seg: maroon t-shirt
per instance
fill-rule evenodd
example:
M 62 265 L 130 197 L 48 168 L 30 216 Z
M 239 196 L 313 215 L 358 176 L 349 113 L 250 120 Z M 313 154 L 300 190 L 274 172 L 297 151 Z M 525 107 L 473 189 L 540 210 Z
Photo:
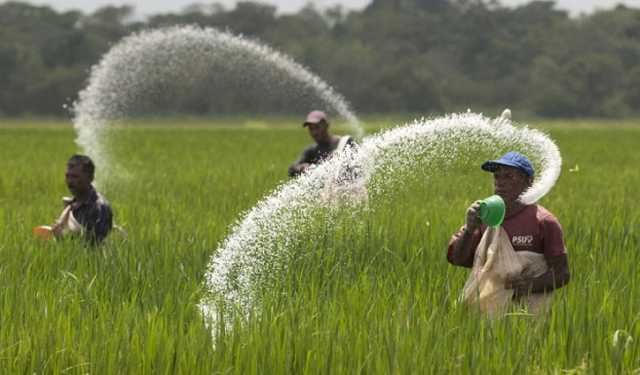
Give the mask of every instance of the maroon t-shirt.
M 556 217 L 542 206 L 534 204 L 529 205 L 510 217 L 506 217 L 502 225 L 509 237 L 512 245 L 515 251 L 530 251 L 544 254 L 546 258 L 562 255 L 566 253 L 563 237 L 563 232 L 560 224 Z M 478 245 L 487 226 L 483 224 L 471 235 L 471 240 L 466 244 L 474 249 L 473 254 Z M 451 263 L 453 249 L 462 236 L 465 228 L 464 225 L 451 239 L 448 248 L 448 258 Z M 473 264 L 473 255 L 470 258 L 465 260 L 460 266 L 471 267 Z

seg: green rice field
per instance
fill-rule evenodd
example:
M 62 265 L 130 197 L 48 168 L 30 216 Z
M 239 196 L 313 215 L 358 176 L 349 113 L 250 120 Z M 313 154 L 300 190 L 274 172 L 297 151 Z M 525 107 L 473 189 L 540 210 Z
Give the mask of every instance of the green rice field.
M 484 157 L 479 155 L 476 168 L 450 168 L 428 172 L 416 171 L 398 191 L 370 202 L 376 209 L 353 213 L 340 225 L 324 226 L 320 219 L 313 240 L 303 241 L 277 283 L 263 292 L 263 302 L 247 317 L 235 317 L 211 331 L 197 307 L 204 293 L 204 276 L 210 259 L 234 222 L 280 184 L 288 181 L 287 167 L 311 140 L 297 122 L 290 119 L 257 121 L 206 120 L 164 120 L 142 122 L 115 130 L 109 144 L 124 172 L 101 183 L 101 190 L 112 204 L 116 221 L 128 234 L 113 233 L 103 248 L 92 249 L 73 241 L 40 242 L 31 236 L 33 226 L 52 223 L 62 210 L 61 197 L 67 194 L 64 177 L 66 159 L 77 150 L 71 125 L 57 121 L 0 121 L 0 259 L 0 374 L 431 374 L 640 374 L 640 125 L 634 122 L 561 121 L 529 123 L 546 131 L 558 145 L 563 157 L 563 171 L 553 190 L 539 202 L 555 214 L 563 225 L 572 278 L 568 286 L 557 291 L 550 314 L 536 317 L 516 310 L 493 322 L 456 302 L 469 271 L 446 263 L 446 249 L 450 236 L 462 225 L 468 204 L 493 193 L 493 179 L 478 168 Z M 365 121 L 368 135 L 394 123 L 384 119 Z

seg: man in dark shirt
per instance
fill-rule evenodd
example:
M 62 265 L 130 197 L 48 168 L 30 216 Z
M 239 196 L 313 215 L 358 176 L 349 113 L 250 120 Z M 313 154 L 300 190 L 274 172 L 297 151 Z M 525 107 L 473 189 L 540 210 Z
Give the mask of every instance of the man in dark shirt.
M 502 227 L 507 233 L 515 251 L 529 251 L 543 254 L 549 270 L 543 275 L 533 278 L 518 277 L 507 281 L 505 287 L 513 290 L 516 298 L 525 296 L 529 293 L 539 293 L 548 292 L 561 287 L 569 282 L 570 277 L 567 254 L 563 238 L 563 232 L 559 222 L 553 214 L 538 204 L 524 205 L 519 200 L 520 195 L 532 185 L 534 170 L 527 157 L 517 152 L 509 152 L 497 160 L 491 160 L 483 163 L 482 169 L 494 174 L 495 193 L 503 198 L 506 208 L 505 218 Z M 472 267 L 476 250 L 487 227 L 481 223 L 479 216 L 480 202 L 474 202 L 468 209 L 466 215 L 466 224 L 451 238 L 446 257 L 451 264 L 464 267 Z
M 68 232 L 74 232 L 77 228 L 89 243 L 98 244 L 102 242 L 111 230 L 113 225 L 113 215 L 110 205 L 102 195 L 96 191 L 92 184 L 94 177 L 95 167 L 92 161 L 88 156 L 80 155 L 74 155 L 68 160 L 65 176 L 66 184 L 73 197 L 64 199 L 66 208 L 58 222 L 51 227 L 55 236 L 59 237 Z
M 334 151 L 343 149 L 347 145 L 351 146 L 355 143 L 350 136 L 346 136 L 340 137 L 329 134 L 329 124 L 327 116 L 324 112 L 316 110 L 308 114 L 303 126 L 308 128 L 309 134 L 316 143 L 307 147 L 297 161 L 289 167 L 288 172 L 291 177 L 299 175 L 305 172 L 311 165 L 318 164 L 329 157 Z

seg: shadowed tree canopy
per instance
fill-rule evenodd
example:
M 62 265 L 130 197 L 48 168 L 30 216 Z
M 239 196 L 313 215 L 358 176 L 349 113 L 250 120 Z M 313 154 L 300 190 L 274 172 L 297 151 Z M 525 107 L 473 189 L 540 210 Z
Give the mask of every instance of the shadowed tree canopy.
M 373 0 L 361 11 L 348 11 L 339 6 L 323 10 L 309 5 L 294 14 L 280 14 L 275 6 L 244 0 L 229 9 L 218 3 L 193 4 L 179 12 L 153 15 L 138 21 L 131 6 L 107 6 L 87 15 L 79 11 L 58 12 L 49 7 L 10 1 L 0 4 L 0 115 L 68 115 L 64 105 L 72 102 L 86 83 L 90 69 L 110 47 L 132 32 L 155 27 L 191 24 L 222 29 L 267 43 L 307 66 L 344 94 L 358 112 L 409 112 L 424 113 L 466 109 L 497 110 L 506 106 L 546 116 L 622 116 L 640 111 L 640 10 L 621 6 L 572 19 L 567 12 L 556 9 L 554 1 L 533 1 L 514 8 L 505 7 L 497 0 Z M 184 107 L 198 114 L 265 112 L 281 111 L 270 107 L 271 100 L 258 98 L 250 105 L 227 93 L 209 89 L 210 97 L 193 97 L 194 103 L 184 103 Z

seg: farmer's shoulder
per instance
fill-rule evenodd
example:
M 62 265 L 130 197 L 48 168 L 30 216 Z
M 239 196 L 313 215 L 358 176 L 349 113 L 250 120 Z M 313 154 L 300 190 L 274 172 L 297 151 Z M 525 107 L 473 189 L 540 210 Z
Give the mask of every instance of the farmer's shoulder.
M 316 153 L 318 149 L 318 145 L 314 143 L 315 144 L 311 144 L 305 147 L 303 151 L 304 154 L 312 154 Z
M 536 218 L 540 223 L 545 224 L 559 225 L 560 224 L 558 218 L 550 211 L 544 207 L 540 205 L 537 204 L 535 205 L 536 209 Z
M 97 192 L 96 207 L 101 210 L 109 211 L 110 212 L 111 211 L 111 207 L 110 203 L 101 193 Z

